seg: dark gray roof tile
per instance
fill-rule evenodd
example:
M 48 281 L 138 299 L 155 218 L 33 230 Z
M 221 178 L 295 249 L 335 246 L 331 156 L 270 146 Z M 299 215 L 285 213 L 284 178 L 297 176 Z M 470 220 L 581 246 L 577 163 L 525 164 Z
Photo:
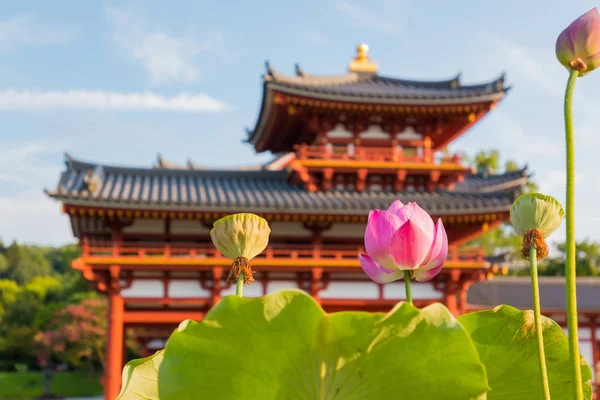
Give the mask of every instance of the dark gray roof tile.
M 270 209 L 292 212 L 346 212 L 352 214 L 363 214 L 374 208 L 385 208 L 396 199 L 406 202 L 415 201 L 432 214 L 441 215 L 464 213 L 501 212 L 509 210 L 513 198 L 512 194 L 486 191 L 484 180 L 477 176 L 477 185 L 471 185 L 468 178 L 462 190 L 429 192 L 406 191 L 398 193 L 369 190 L 361 192 L 348 190 L 308 191 L 301 186 L 290 185 L 286 171 L 254 170 L 237 171 L 156 169 L 149 169 L 103 166 L 70 159 L 66 171 L 62 173 L 56 191 L 48 191 L 49 195 L 64 201 L 115 207 L 162 207 L 185 208 L 193 210 L 230 210 L 245 211 Z M 93 194 L 89 196 L 82 178 L 86 173 L 102 167 L 103 177 Z M 493 183 L 497 180 L 507 183 L 510 177 L 490 179 Z
M 502 97 L 508 89 L 504 85 L 504 75 L 494 80 L 480 84 L 468 85 L 461 85 L 460 76 L 447 80 L 437 81 L 423 81 L 402 79 L 373 74 L 360 74 L 351 72 L 344 75 L 330 76 L 319 76 L 304 74 L 300 76 L 288 76 L 278 72 L 267 64 L 267 73 L 264 77 L 265 84 L 277 90 L 286 91 L 293 91 L 297 94 L 334 96 L 352 98 L 402 100 L 406 99 L 419 100 L 432 100 L 467 99 L 496 96 Z
M 455 185 L 454 191 L 459 192 L 496 192 L 506 190 L 511 190 L 516 187 L 525 185 L 528 181 L 530 176 L 527 170 L 527 165 L 523 168 L 516 171 L 512 171 L 501 174 L 483 174 L 481 173 L 469 175 L 464 181 Z

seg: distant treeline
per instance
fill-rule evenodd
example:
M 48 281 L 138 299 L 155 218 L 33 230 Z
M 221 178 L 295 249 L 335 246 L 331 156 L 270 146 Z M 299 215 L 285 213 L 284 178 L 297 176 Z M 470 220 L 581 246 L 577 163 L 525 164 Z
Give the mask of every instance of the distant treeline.
M 80 255 L 78 246 L 74 244 L 56 248 L 20 245 L 14 242 L 7 247 L 0 241 L 0 370 L 14 370 L 37 369 L 42 364 L 48 364 L 39 357 L 47 352 L 43 347 L 43 333 L 49 330 L 61 330 L 56 325 L 56 319 L 60 312 L 70 306 L 79 306 L 89 299 L 97 298 L 102 303 L 102 298 L 88 289 L 88 285 L 79 272 L 71 269 L 71 261 Z M 52 355 L 47 356 L 54 363 L 62 362 Z M 100 361 L 87 356 L 89 363 L 96 364 Z M 69 351 L 63 344 L 59 343 L 59 350 Z M 65 320 L 63 325 L 74 322 Z

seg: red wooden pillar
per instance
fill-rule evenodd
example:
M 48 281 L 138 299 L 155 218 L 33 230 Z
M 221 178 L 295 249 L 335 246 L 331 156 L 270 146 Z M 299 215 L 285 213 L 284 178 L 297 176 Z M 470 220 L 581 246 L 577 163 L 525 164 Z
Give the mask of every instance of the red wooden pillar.
M 591 367 L 595 374 L 599 373 L 600 367 L 600 343 L 598 343 L 598 338 L 596 334 L 597 325 L 598 319 L 597 321 L 598 316 L 593 314 L 590 318 L 591 325 L 590 323 L 592 350 L 592 365 Z M 596 396 L 600 391 L 600 377 L 596 375 L 594 384 L 595 388 Z
M 223 276 L 223 268 L 216 266 L 212 268 L 213 278 L 212 286 L 211 301 L 211 307 L 213 307 L 220 301 L 221 297 L 221 292 L 222 288 L 221 284 L 221 280 Z
M 120 250 L 122 245 L 123 238 L 121 229 L 122 228 L 114 226 L 112 230 L 112 255 L 116 257 L 121 255 L 120 254 Z
M 105 400 L 115 400 L 119 394 L 121 385 L 121 379 L 123 364 L 124 332 L 123 320 L 124 308 L 124 303 L 119 291 L 111 288 L 108 294 L 109 299 L 108 332 L 107 350 L 105 375 L 106 379 L 104 391 Z
M 462 289 L 459 292 L 459 297 L 458 302 L 459 308 L 458 312 L 459 312 L 458 316 L 459 315 L 465 314 L 467 311 L 467 294 L 466 290 Z
M 330 189 L 332 185 L 332 180 L 334 173 L 334 169 L 332 168 L 325 168 L 323 171 L 322 190 L 326 191 Z
M 432 163 L 432 142 L 431 137 L 427 136 L 424 138 L 423 147 L 423 155 L 425 163 Z
M 468 303 L 467 296 L 468 290 L 472 283 L 471 281 L 464 280 L 464 277 L 463 279 L 458 286 L 458 301 L 459 315 L 461 315 L 467 313 L 467 307 Z
M 321 257 L 322 241 L 322 228 L 318 226 L 317 226 L 313 228 L 312 242 L 313 246 L 313 258 L 318 259 Z
M 446 288 L 444 292 L 444 302 L 446 306 L 452 314 L 456 316 L 458 313 L 457 306 L 457 302 L 456 295 L 453 290 L 448 290 L 448 288 Z
M 90 254 L 89 238 L 87 233 L 84 233 L 82 239 L 82 255 L 85 257 L 89 256 Z
M 446 284 L 444 290 L 444 303 L 449 310 L 454 316 L 458 315 L 457 296 L 456 297 L 459 277 L 460 275 L 460 270 L 452 270 L 446 280 Z
M 321 300 L 319 294 L 321 287 L 320 283 L 323 275 L 323 268 L 316 267 L 311 270 L 311 276 L 310 291 L 309 289 L 310 294 L 315 300 L 319 304 L 321 304 Z

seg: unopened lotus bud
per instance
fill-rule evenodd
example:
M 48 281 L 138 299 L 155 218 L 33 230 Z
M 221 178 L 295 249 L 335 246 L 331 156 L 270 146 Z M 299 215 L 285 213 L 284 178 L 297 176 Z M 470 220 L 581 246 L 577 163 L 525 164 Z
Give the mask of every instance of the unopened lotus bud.
M 597 8 L 593 8 L 574 21 L 558 36 L 556 44 L 556 55 L 560 63 L 568 69 L 573 68 L 579 70 L 579 76 L 583 76 L 597 68 L 600 64 L 600 14 Z
M 216 248 L 226 257 L 234 260 L 233 267 L 228 279 L 229 282 L 235 284 L 240 274 L 244 272 L 244 283 L 250 283 L 253 281 L 252 272 L 249 261 L 263 251 L 268 244 L 270 229 L 266 220 L 254 214 L 248 213 L 241 213 L 227 216 L 216 221 L 210 233 L 211 238 Z
M 535 247 L 537 251 L 537 260 L 542 259 L 548 256 L 548 248 L 544 239 L 554 232 L 561 224 L 565 214 L 563 208 L 555 198 L 538 193 L 531 193 L 520 196 L 513 204 L 510 211 L 511 221 L 516 233 L 524 238 L 522 252 L 523 257 L 528 259 L 531 245 Z

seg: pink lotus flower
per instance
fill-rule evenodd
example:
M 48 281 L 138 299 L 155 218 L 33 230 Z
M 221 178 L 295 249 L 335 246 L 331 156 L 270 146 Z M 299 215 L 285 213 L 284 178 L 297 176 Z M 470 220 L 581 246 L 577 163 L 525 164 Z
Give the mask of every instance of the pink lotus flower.
M 573 68 L 580 70 L 579 76 L 583 76 L 595 69 L 600 65 L 600 14 L 597 8 L 593 8 L 571 23 L 558 37 L 556 44 L 556 55 L 560 63 L 568 69 Z
M 404 205 L 397 199 L 387 210 L 373 210 L 369 214 L 365 236 L 365 247 L 367 254 L 360 254 L 359 259 L 363 269 L 370 279 L 380 284 L 392 282 L 403 278 L 405 270 L 410 270 L 413 278 L 418 281 L 427 281 L 435 277 L 441 270 L 447 257 L 448 249 L 447 235 L 440 218 L 435 226 L 431 216 L 415 203 Z

